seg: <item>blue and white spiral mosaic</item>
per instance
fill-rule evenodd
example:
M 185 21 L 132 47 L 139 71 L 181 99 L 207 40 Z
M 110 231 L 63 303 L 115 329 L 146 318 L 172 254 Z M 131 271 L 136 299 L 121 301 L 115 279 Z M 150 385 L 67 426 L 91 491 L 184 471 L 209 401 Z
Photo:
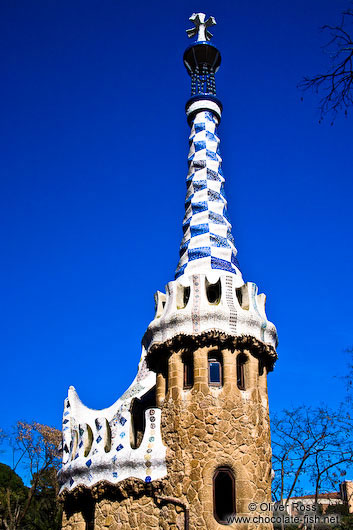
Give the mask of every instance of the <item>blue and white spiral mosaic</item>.
M 202 111 L 197 113 L 194 119 L 189 139 L 190 147 L 188 159 L 189 169 L 187 179 L 187 193 L 185 203 L 185 215 L 183 223 L 184 236 L 180 248 L 180 260 L 175 275 L 175 279 L 185 274 L 206 273 L 216 269 L 236 274 L 240 274 L 237 264 L 236 256 L 237 252 L 231 232 L 231 225 L 227 216 L 227 203 L 224 192 L 224 179 L 221 166 L 222 161 L 219 150 L 219 140 L 216 129 L 216 119 L 211 111 Z

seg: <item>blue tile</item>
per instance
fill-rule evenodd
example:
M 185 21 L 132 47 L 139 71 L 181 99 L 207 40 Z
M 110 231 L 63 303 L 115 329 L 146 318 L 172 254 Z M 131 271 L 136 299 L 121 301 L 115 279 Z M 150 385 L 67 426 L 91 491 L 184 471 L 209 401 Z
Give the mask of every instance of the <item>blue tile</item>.
M 188 251 L 188 257 L 190 261 L 197 259 L 206 257 L 211 256 L 211 251 L 210 247 L 198 247 L 200 248 L 190 249 Z
M 225 260 L 219 258 L 213 257 L 211 257 L 211 268 L 214 269 L 219 269 L 223 270 L 234 273 L 234 269 L 231 264 L 231 263 Z
M 206 158 L 211 160 L 218 161 L 219 159 L 219 158 L 216 153 L 213 152 L 207 149 L 206 152 Z
M 220 214 L 210 211 L 209 214 L 209 220 L 216 224 L 226 224 L 226 222 L 223 216 Z
M 190 229 L 191 237 L 194 237 L 209 232 L 209 225 L 206 223 L 202 224 L 201 224 L 190 226 Z
M 175 277 L 176 279 L 181 276 L 184 272 L 187 264 L 183 264 L 182 266 L 177 268 L 175 275 Z
M 206 149 L 206 141 L 202 140 L 204 141 L 196 141 L 194 142 L 195 152 L 205 149 Z
M 208 199 L 211 201 L 218 201 L 222 200 L 220 195 L 221 194 L 213 190 L 209 189 L 208 192 Z
M 194 181 L 193 184 L 194 191 L 195 193 L 202 190 L 207 188 L 207 180 L 202 180 L 198 181 Z
M 205 130 L 205 123 L 203 122 L 199 123 L 194 123 L 195 133 L 198 133 L 204 130 Z
M 207 211 L 208 209 L 208 204 L 206 201 L 202 201 L 191 205 L 193 214 L 199 213 L 203 211 Z
M 210 234 L 210 239 L 212 243 L 212 245 L 217 247 L 224 248 L 231 248 L 229 241 L 228 242 L 227 238 L 220 236 L 216 234 Z
M 207 168 L 207 179 L 210 180 L 216 181 L 220 180 L 220 178 L 219 173 L 211 169 Z

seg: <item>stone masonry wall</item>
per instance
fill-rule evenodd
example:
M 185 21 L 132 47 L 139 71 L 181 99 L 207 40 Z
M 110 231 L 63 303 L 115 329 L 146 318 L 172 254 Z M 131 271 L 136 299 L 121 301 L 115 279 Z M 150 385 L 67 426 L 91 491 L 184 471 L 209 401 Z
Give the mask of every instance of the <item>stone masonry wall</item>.
M 190 529 L 205 528 L 212 530 L 224 528 L 224 525 L 217 523 L 213 514 L 213 476 L 217 467 L 226 466 L 232 469 L 236 482 L 236 514 L 257 515 L 269 515 L 262 512 L 250 512 L 248 506 L 250 502 L 271 502 L 271 455 L 266 373 L 265 367 L 263 375 L 259 375 L 259 361 L 248 351 L 244 351 L 248 358 L 245 377 L 247 382 L 246 391 L 240 391 L 237 385 L 236 356 L 242 352 L 229 350 L 217 351 L 222 354 L 224 381 L 222 388 L 213 388 L 208 385 L 208 354 L 218 349 L 211 346 L 206 346 L 197 349 L 193 354 L 194 362 L 194 384 L 192 389 L 183 391 L 183 366 L 182 361 L 183 351 L 173 352 L 168 361 L 168 392 L 162 407 L 162 439 L 169 449 L 167 462 L 169 479 L 166 488 L 166 493 L 186 500 L 190 506 Z M 273 527 L 268 524 L 257 524 L 245 525 L 233 524 L 232 527 L 266 529 Z

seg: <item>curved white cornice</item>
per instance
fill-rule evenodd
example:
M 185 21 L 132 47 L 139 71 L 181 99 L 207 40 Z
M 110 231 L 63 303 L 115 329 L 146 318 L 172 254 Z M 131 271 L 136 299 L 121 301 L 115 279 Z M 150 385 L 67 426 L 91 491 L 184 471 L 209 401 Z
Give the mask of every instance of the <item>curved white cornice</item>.
M 277 343 L 277 333 L 274 324 L 268 321 L 265 311 L 265 302 L 266 298 L 264 294 L 258 294 L 257 286 L 253 283 L 240 283 L 238 276 L 221 272 L 208 274 L 195 274 L 187 278 L 183 277 L 183 283 L 178 280 L 169 282 L 166 287 L 166 294 L 157 292 L 156 301 L 156 314 L 154 319 L 148 327 L 143 340 L 147 352 L 154 344 L 163 343 L 181 334 L 192 336 L 198 335 L 212 331 L 219 331 L 235 337 L 244 335 L 252 337 L 276 349 Z M 214 303 L 210 303 L 208 295 L 210 291 L 219 293 L 219 299 Z

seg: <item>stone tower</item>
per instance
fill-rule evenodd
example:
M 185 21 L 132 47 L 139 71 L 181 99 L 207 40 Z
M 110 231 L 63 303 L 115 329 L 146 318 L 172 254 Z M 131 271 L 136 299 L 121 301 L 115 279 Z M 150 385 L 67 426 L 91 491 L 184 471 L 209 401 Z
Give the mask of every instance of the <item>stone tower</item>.
M 61 495 L 64 505 L 63 530 L 140 529 L 220 529 L 225 525 L 238 529 L 272 528 L 264 511 L 251 510 L 255 504 L 270 502 L 271 470 L 270 432 L 266 376 L 273 368 L 276 357 L 277 334 L 274 325 L 268 321 L 265 312 L 265 295 L 258 293 L 255 283 L 244 283 L 236 258 L 237 253 L 228 218 L 217 128 L 221 119 L 222 105 L 216 94 L 215 75 L 221 63 L 220 52 L 210 42 L 209 27 L 215 24 L 213 17 L 205 20 L 205 14 L 198 13 L 189 18 L 196 26 L 186 32 L 197 40 L 184 52 L 184 63 L 191 78 L 191 96 L 185 107 L 190 128 L 187 185 L 180 257 L 174 280 L 168 283 L 165 293 L 156 293 L 156 313 L 142 340 L 142 354 L 136 378 L 126 392 L 109 408 L 98 411 L 83 406 L 72 386 L 65 402 L 63 422 L 64 450 L 63 466 L 60 473 Z M 248 517 L 237 523 L 233 517 Z

